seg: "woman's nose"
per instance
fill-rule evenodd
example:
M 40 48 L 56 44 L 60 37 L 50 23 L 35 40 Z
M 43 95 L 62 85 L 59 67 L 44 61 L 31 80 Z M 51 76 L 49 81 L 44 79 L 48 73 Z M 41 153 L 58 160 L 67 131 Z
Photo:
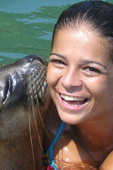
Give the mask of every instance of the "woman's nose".
M 82 85 L 83 84 L 81 79 L 80 78 L 79 74 L 77 74 L 77 72 L 70 70 L 72 71 L 67 71 L 62 77 L 62 84 L 64 88 L 68 90 L 73 89 L 75 92 L 75 88 L 77 91 L 81 89 Z

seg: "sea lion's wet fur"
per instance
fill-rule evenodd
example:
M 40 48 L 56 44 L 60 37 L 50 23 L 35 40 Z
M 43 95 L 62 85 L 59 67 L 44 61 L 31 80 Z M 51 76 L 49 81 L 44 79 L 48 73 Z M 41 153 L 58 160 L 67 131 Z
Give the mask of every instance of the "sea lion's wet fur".
M 43 122 L 46 116 L 47 108 L 49 104 L 50 100 L 45 80 L 47 64 L 44 60 L 37 56 L 28 56 L 12 64 L 6 66 L 0 67 L 0 170 L 40 170 L 42 153 L 41 146 L 42 131 L 43 127 Z M 37 93 L 37 90 L 39 90 L 42 93 Z M 41 95 L 42 97 L 43 100 L 41 100 Z M 41 117 L 40 115 L 41 112 Z

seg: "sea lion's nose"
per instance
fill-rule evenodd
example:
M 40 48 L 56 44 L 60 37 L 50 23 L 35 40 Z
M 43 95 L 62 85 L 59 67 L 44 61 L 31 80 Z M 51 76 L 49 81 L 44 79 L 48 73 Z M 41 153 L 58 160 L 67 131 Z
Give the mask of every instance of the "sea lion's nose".
M 9 84 L 7 76 L 6 78 L 2 76 L 0 79 L 0 108 L 2 108 L 2 106 L 6 98 L 6 96 Z
M 0 110 L 2 110 L 5 105 L 5 108 L 7 104 L 8 105 L 15 103 L 18 99 L 19 101 L 20 96 L 22 96 L 22 94 L 25 95 L 24 92 L 24 82 L 23 84 L 24 79 L 21 74 L 16 72 L 17 71 L 12 72 L 10 74 L 10 71 L 8 75 L 8 72 L 6 76 L 6 74 L 1 75 L 0 73 Z

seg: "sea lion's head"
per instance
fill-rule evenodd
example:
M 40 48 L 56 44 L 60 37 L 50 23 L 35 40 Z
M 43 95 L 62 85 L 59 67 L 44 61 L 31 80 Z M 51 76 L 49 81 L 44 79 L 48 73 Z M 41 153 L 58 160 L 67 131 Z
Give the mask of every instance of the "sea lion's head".
M 28 94 L 31 100 L 32 98 L 36 103 L 36 101 L 39 102 L 39 107 L 43 106 L 44 102 L 45 95 L 47 91 L 47 85 L 45 79 L 47 66 L 47 62 L 42 58 L 38 56 L 30 55 L 31 56 L 27 56 L 19 60 L 18 61 L 8 65 L 0 67 L 0 110 L 1 110 L 13 104 L 24 101 L 24 100 L 28 99 Z
M 50 103 L 50 99 L 48 90 L 46 82 L 46 76 L 47 62 L 43 58 L 36 56 L 28 56 L 21 59 L 14 63 L 4 66 L 0 67 L 0 169 L 7 170 L 26 170 L 24 169 L 30 170 L 35 169 L 40 169 L 40 164 L 41 148 L 40 150 L 41 142 L 41 138 L 43 126 L 43 122 L 47 114 L 46 111 L 48 108 Z

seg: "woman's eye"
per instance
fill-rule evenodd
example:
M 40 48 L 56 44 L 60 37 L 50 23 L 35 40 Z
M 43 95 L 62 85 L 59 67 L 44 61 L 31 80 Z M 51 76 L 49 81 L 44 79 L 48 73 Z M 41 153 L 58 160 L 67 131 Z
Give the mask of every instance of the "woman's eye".
M 57 64 L 64 64 L 65 66 L 65 63 L 61 60 L 54 59 L 49 61 Z
M 88 67 L 87 70 L 97 72 L 98 72 L 100 71 L 96 69 L 91 67 Z
M 93 75 L 91 74 L 96 74 L 101 72 L 97 69 L 92 67 L 87 67 L 83 70 L 87 71 L 87 73 Z

